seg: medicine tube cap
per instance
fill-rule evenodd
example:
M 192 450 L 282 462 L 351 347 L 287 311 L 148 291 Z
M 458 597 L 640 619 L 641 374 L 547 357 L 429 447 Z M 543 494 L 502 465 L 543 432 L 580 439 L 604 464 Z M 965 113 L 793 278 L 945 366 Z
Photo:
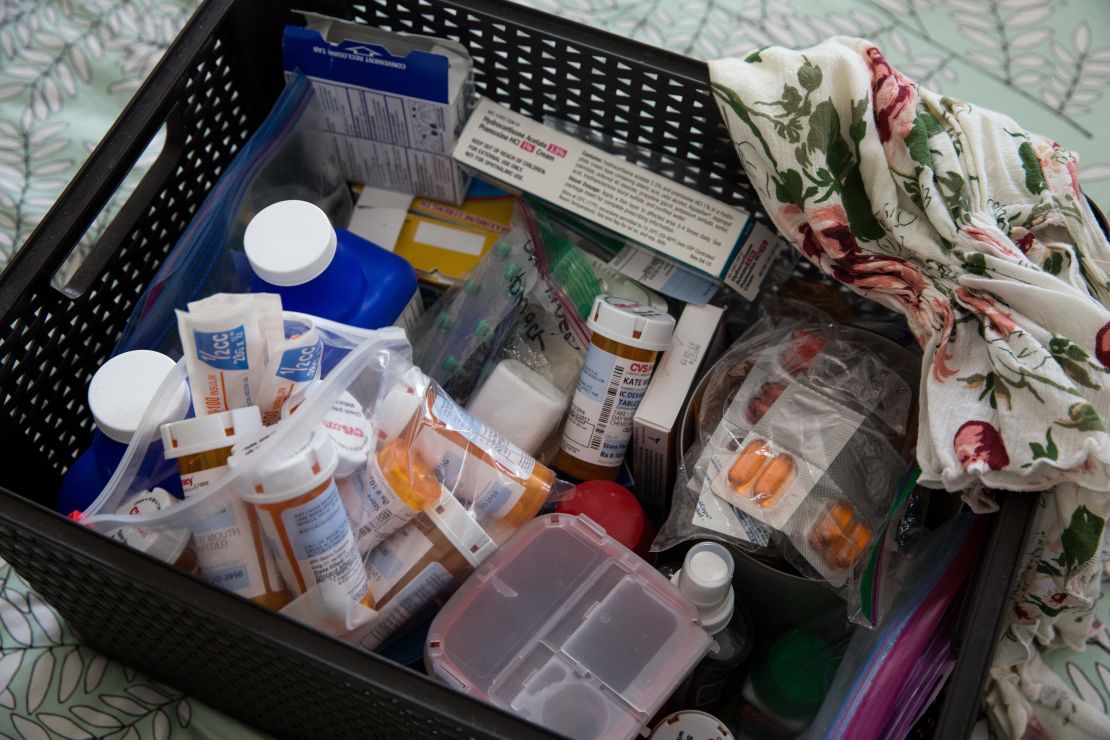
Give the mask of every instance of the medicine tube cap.
M 327 215 L 313 203 L 297 200 L 287 200 L 275 203 L 263 209 L 252 218 L 243 234 L 244 250 L 253 271 L 263 280 L 274 285 L 283 286 L 301 285 L 319 276 L 330 264 L 336 252 L 337 236 Z
M 243 436 L 256 433 L 263 428 L 260 410 L 256 405 L 161 425 L 161 433 L 165 458 L 171 459 L 206 451 L 231 447 Z
M 589 329 L 615 341 L 637 348 L 656 351 L 665 350 L 669 345 L 675 326 L 675 319 L 670 314 L 634 301 L 613 296 L 601 295 L 596 298 L 590 313 L 587 323 Z
M 703 628 L 711 634 L 717 633 L 727 625 L 733 616 L 735 599 L 732 583 L 734 564 L 731 554 L 722 545 L 712 542 L 703 542 L 697 544 L 688 551 L 682 569 L 671 579 L 698 609 Z
M 116 442 L 128 444 L 163 381 L 174 369 L 176 363 L 164 354 L 147 350 L 135 350 L 112 357 L 95 372 L 88 388 L 88 404 L 96 425 L 101 432 Z M 178 395 L 166 406 L 162 421 L 184 417 L 191 399 L 187 382 L 183 381 Z
M 271 463 L 256 466 L 253 476 L 253 491 L 248 498 L 258 502 L 277 501 L 307 493 L 322 485 L 334 474 L 338 460 L 338 455 L 329 435 L 321 429 L 308 432 L 303 444 L 290 454 L 284 455 Z

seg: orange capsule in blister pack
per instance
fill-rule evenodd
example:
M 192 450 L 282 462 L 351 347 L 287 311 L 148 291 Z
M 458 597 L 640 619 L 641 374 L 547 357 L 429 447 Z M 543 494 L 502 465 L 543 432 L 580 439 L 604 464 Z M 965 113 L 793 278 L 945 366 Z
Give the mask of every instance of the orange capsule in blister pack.
M 761 471 L 754 484 L 751 496 L 753 501 L 765 508 L 773 506 L 786 491 L 793 477 L 795 466 L 793 458 L 789 454 L 781 453 L 771 459 Z
M 857 518 L 854 508 L 847 501 L 839 501 L 831 506 L 817 521 L 813 526 L 808 537 L 809 543 L 820 557 L 832 568 L 843 569 L 851 567 L 859 558 L 870 544 L 872 533 L 870 526 Z
M 737 457 L 729 469 L 728 482 L 738 493 L 747 488 L 754 480 L 757 474 L 763 467 L 772 454 L 765 440 L 754 440 L 747 445 Z

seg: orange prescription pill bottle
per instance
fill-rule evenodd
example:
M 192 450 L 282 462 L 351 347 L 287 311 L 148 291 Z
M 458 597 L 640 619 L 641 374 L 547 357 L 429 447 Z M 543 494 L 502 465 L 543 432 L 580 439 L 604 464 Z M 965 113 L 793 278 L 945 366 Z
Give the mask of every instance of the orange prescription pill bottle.
M 166 529 L 162 530 L 125 526 L 112 531 L 108 536 L 134 549 L 163 561 L 184 572 L 199 574 L 199 568 L 193 547 L 191 531 L 187 528 Z M 141 492 L 130 499 L 119 508 L 117 513 L 136 515 L 152 514 L 170 507 L 179 500 L 163 489 L 156 487 L 151 490 Z
M 299 596 L 321 583 L 329 581 L 341 587 L 353 603 L 363 601 L 368 595 L 367 576 L 334 477 L 338 459 L 337 449 L 324 428 L 309 431 L 298 449 L 278 459 L 257 464 L 242 480 L 243 499 L 256 514 L 290 591 Z M 233 467 L 246 463 L 249 454 L 237 454 L 230 459 Z
M 271 609 L 279 609 L 289 601 L 289 596 L 270 552 L 263 541 L 258 523 L 239 498 L 233 495 L 229 504 L 209 519 L 193 528 L 193 541 L 202 576 L 208 583 L 234 592 Z M 263 428 L 258 407 L 251 406 L 162 425 L 161 430 L 165 458 L 177 460 L 185 498 L 199 494 L 227 474 L 232 447 L 239 438 L 255 434 Z
M 467 413 L 446 394 L 432 385 L 419 369 L 413 368 L 383 398 L 375 415 L 378 434 L 384 439 L 399 438 L 413 453 L 413 459 L 419 459 L 432 469 L 435 476 L 458 501 L 473 511 L 479 519 L 491 518 L 517 526 L 533 517 L 550 493 L 556 475 L 487 425 Z
M 580 480 L 616 480 L 633 428 L 633 418 L 651 379 L 659 353 L 669 346 L 676 320 L 667 313 L 626 299 L 603 295 L 595 299 L 587 324 L 592 332 L 591 341 L 568 412 L 559 453 L 555 463 L 556 468 Z

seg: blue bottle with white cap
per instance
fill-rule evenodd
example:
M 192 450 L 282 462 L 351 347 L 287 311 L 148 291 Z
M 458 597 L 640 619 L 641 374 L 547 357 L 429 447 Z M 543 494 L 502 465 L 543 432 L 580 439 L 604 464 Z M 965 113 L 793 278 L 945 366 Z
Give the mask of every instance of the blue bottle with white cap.
M 175 368 L 174 360 L 160 353 L 146 350 L 137 350 L 116 355 L 99 368 L 91 380 L 88 390 L 88 405 L 96 425 L 91 446 L 79 456 L 65 476 L 59 489 L 55 510 L 67 515 L 75 511 L 83 511 L 95 500 L 116 470 L 147 408 L 165 377 Z M 183 382 L 179 398 L 167 406 L 163 421 L 182 419 L 189 409 L 190 397 L 187 384 Z M 182 496 L 180 482 L 171 474 L 160 486 L 178 497 Z
M 255 275 L 251 291 L 278 293 L 284 309 L 301 312 L 364 328 L 375 329 L 393 324 L 418 293 L 415 271 L 406 260 L 346 230 L 333 228 L 326 214 L 314 204 L 304 201 L 288 200 L 275 203 L 261 210 L 249 223 L 244 235 L 244 251 Z

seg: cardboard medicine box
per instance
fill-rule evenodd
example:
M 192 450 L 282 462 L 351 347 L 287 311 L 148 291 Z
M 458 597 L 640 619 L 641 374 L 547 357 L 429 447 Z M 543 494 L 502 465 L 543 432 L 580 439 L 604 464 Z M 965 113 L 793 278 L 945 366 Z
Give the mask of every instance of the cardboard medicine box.
M 283 67 L 288 77 L 298 69 L 310 79 L 322 117 L 321 145 L 331 148 L 346 180 L 458 204 L 464 199 L 470 177 L 450 158 L 458 133 L 466 119 L 466 100 L 472 84 L 472 63 L 466 48 L 457 42 L 422 36 L 393 33 L 306 12 L 307 27 L 286 26 L 283 38 Z
M 637 496 L 652 515 L 659 516 L 665 514 L 677 463 L 676 436 L 682 410 L 703 366 L 722 349 L 723 334 L 720 330 L 724 309 L 710 305 L 687 304 L 679 319 L 670 343 L 633 418 L 633 430 L 631 464 Z

